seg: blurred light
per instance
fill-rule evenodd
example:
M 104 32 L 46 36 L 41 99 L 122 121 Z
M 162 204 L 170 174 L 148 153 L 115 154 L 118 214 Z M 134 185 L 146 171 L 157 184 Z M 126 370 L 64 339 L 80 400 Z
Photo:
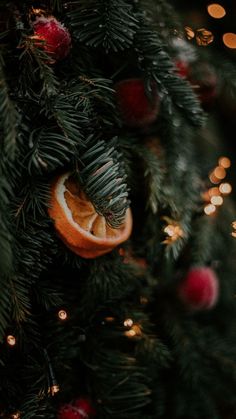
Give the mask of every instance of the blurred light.
M 143 296 L 141 296 L 140 298 L 140 302 L 143 306 L 144 305 L 148 303 L 148 298 Z
M 12 335 L 8 335 L 6 339 L 8 344 L 11 346 L 15 346 L 16 342 L 16 338 Z
M 214 36 L 212 32 L 204 28 L 201 28 L 196 31 L 196 41 L 199 46 L 207 46 L 213 42 L 214 38 Z
M 127 331 L 125 331 L 125 335 L 128 337 L 134 337 L 136 334 L 135 330 L 131 329 Z
M 185 28 L 186 36 L 188 40 L 192 40 L 194 38 L 195 34 L 192 28 L 187 26 Z
M 216 209 L 215 205 L 211 204 L 207 204 L 209 205 L 205 206 L 204 211 L 206 215 L 212 215 L 216 210 Z
M 223 198 L 220 196 L 213 196 L 211 199 L 211 203 L 216 206 L 221 206 L 223 203 Z
M 20 419 L 20 412 L 16 412 L 12 414 L 11 414 L 10 418 L 13 419 Z
M 124 326 L 127 327 L 132 327 L 133 325 L 133 320 L 129 318 L 130 319 L 126 319 L 124 322 Z
M 219 179 L 215 176 L 214 171 L 209 175 L 209 178 L 211 182 L 211 183 L 216 184 L 220 183 L 220 179 Z
M 222 183 L 219 187 L 220 192 L 223 194 L 230 194 L 232 191 L 232 186 L 228 183 Z
M 224 7 L 219 4 L 215 3 L 208 5 L 207 10 L 210 16 L 217 19 L 223 18 L 226 14 Z
M 234 230 L 231 234 L 235 239 L 236 237 L 236 221 L 234 221 L 233 223 L 232 221 L 232 226 L 235 231 Z
M 214 174 L 216 178 L 221 180 L 225 178 L 226 174 L 226 173 L 225 169 L 221 166 L 217 166 L 219 167 L 216 167 L 213 173 Z
M 234 33 L 225 33 L 223 36 L 223 43 L 224 43 L 226 47 L 233 49 L 235 49 L 236 47 L 236 34 Z
M 114 322 L 115 318 L 111 316 L 109 316 L 105 318 L 105 321 L 109 323 L 110 323 Z
M 53 396 L 60 391 L 60 389 L 59 385 L 54 385 L 50 387 L 50 391 L 52 396 Z
M 66 320 L 68 316 L 67 312 L 65 310 L 61 310 L 58 312 L 58 316 L 60 320 Z
M 219 191 L 218 187 L 212 187 L 214 188 L 210 188 L 208 192 L 209 192 L 209 196 L 211 197 L 220 195 L 220 191 Z
M 229 158 L 225 157 L 221 157 L 218 162 L 219 164 L 219 166 L 221 166 L 226 169 L 230 167 L 231 166 L 231 162 Z

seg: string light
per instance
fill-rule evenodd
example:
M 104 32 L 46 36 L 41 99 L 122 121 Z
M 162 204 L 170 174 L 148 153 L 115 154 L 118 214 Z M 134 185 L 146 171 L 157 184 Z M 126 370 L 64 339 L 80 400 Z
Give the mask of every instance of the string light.
M 167 223 L 168 223 L 166 227 L 165 226 L 163 230 L 166 235 L 167 233 L 167 236 L 165 240 L 162 242 L 165 244 L 170 244 L 174 242 L 183 237 L 184 237 L 184 232 L 181 227 L 179 223 L 177 221 L 173 220 L 168 217 L 162 217 L 163 220 Z
M 216 206 L 212 204 L 209 204 L 205 206 L 204 211 L 206 215 L 210 215 L 214 214 L 216 210 Z
M 216 196 L 220 195 L 220 192 L 218 187 L 214 187 L 210 188 L 208 192 L 210 197 Z
M 211 204 L 215 205 L 216 206 L 221 206 L 223 203 L 223 198 L 220 196 L 213 196 L 211 199 Z
M 208 4 L 207 10 L 210 16 L 214 18 L 219 19 L 223 18 L 226 14 L 224 7 L 217 3 L 213 3 L 209 5 Z
M 221 193 L 225 195 L 227 195 L 231 193 L 232 191 L 232 186 L 228 183 L 222 183 L 219 187 L 220 194 Z
M 8 345 L 13 346 L 17 345 L 16 344 L 16 338 L 12 335 L 8 335 L 6 339 L 8 344 Z
M 64 310 L 60 310 L 58 313 L 58 315 L 59 319 L 63 321 L 67 319 L 68 317 L 68 315 L 66 311 Z
M 130 330 L 126 331 L 125 330 L 125 334 L 127 337 L 131 337 L 140 336 L 142 335 L 142 331 L 140 326 L 136 324 L 134 324 Z
M 60 389 L 59 385 L 52 385 L 49 390 L 52 396 L 53 396 L 60 391 Z
M 20 412 L 16 412 L 14 413 L 9 417 L 12 419 L 20 419 Z
M 217 166 L 214 171 L 214 174 L 216 178 L 220 180 L 224 179 L 226 175 L 226 171 L 224 167 L 220 166 Z
M 227 47 L 231 49 L 235 49 L 236 47 L 236 34 L 234 33 L 225 33 L 223 36 L 223 42 L 225 45 Z
M 235 220 L 232 224 L 232 227 L 234 231 L 230 234 L 235 238 L 236 238 L 236 222 Z
M 218 161 L 219 165 L 220 166 L 221 166 L 226 169 L 230 168 L 231 164 L 231 160 L 227 157 L 220 157 Z
M 127 327 L 132 327 L 134 322 L 133 321 L 131 318 L 129 318 L 124 321 L 124 326 Z

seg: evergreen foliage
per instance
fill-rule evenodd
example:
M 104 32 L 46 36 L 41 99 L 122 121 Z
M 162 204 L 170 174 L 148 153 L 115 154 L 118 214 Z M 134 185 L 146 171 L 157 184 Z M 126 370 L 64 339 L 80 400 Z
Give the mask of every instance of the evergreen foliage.
M 6 419 L 19 410 L 22 419 L 56 418 L 60 406 L 83 395 L 90 397 L 100 419 L 130 419 L 225 419 L 224 412 L 236 409 L 235 393 L 236 337 L 234 324 L 236 283 L 234 265 L 236 246 L 230 233 L 236 210 L 230 198 L 224 198 L 224 205 L 211 217 L 205 215 L 202 194 L 209 188 L 208 175 L 223 152 L 221 146 L 214 152 L 206 145 L 211 126 L 191 84 L 178 75 L 170 45 L 174 34 L 180 33 L 181 27 L 172 7 L 164 0 L 79 0 L 16 1 L 1 3 L 0 66 L 0 290 L 0 417 Z M 57 234 L 48 213 L 52 183 L 57 176 L 70 171 L 99 215 L 104 216 L 109 227 L 118 229 L 124 221 L 127 208 L 131 206 L 134 223 L 131 239 L 104 256 L 91 260 L 84 259 L 68 249 Z M 154 123 L 139 129 L 127 127 L 122 119 L 117 105 L 116 82 L 133 77 L 143 78 L 148 98 L 155 83 L 161 104 L 160 111 Z M 220 297 L 217 306 L 210 311 L 194 312 L 182 305 L 178 298 L 178 285 L 192 266 L 212 266 L 220 279 Z M 46 15 L 50 12 L 67 27 L 72 37 L 72 47 L 68 57 L 55 63 L 45 49 L 45 42 L 33 36 L 31 21 L 35 16 L 35 9 L 43 9 Z M 236 81 L 233 63 L 229 61 L 220 66 L 218 57 L 212 54 L 212 64 L 221 81 L 228 85 L 234 99 Z M 168 224 L 177 226 L 182 233 L 173 241 L 165 234 Z M 6 343 L 8 334 L 16 337 L 16 345 L 12 347 Z M 64 322 L 58 316 L 59 310 L 66 310 L 68 317 Z M 53 387 L 58 385 L 61 391 L 53 396 Z

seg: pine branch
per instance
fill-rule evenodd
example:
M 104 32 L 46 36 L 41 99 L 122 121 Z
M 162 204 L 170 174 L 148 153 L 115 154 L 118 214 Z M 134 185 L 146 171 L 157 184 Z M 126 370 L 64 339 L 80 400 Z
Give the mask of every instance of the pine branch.
M 116 52 L 130 47 L 133 42 L 134 35 L 137 29 L 137 21 L 132 13 L 132 7 L 127 0 L 81 0 L 74 2 L 75 6 L 74 10 L 68 13 L 71 25 L 74 32 L 74 36 L 81 42 L 92 47 L 103 47 L 108 52 L 110 49 Z
M 54 66 L 50 65 L 52 58 L 44 51 L 43 46 L 44 42 L 38 39 L 27 37 L 25 37 L 20 47 L 24 49 L 20 56 L 21 74 L 21 84 L 25 90 L 29 90 L 28 81 L 30 84 L 30 86 L 38 86 L 38 82 L 40 82 L 39 86 L 39 95 L 48 98 L 56 95 L 58 91 L 59 83 L 54 73 L 53 67 Z
M 35 129 L 31 134 L 29 140 L 29 144 L 31 148 L 30 153 L 26 157 L 24 163 L 28 165 L 28 171 L 31 176 L 34 172 L 35 173 L 41 174 L 53 171 L 58 168 L 62 167 L 72 159 L 76 152 L 76 146 L 74 141 L 69 138 L 62 135 L 56 132 L 56 128 L 50 130 L 42 128 L 43 129 Z M 61 118 L 60 123 L 62 124 L 66 120 Z M 60 116 L 57 112 L 57 114 L 58 120 Z M 70 117 L 70 121 L 73 125 L 73 119 L 72 121 Z M 71 124 L 69 127 L 71 128 Z
M 82 151 L 80 157 L 80 169 L 78 173 L 79 182 L 87 195 L 92 202 L 98 213 L 104 216 L 108 224 L 115 228 L 119 227 L 123 221 L 129 204 L 127 187 L 125 181 L 126 177 L 121 160 L 121 155 L 116 151 L 117 139 L 115 138 L 107 144 L 103 141 L 90 136 L 87 141 L 86 147 L 86 151 Z
M 19 116 L 15 106 L 9 96 L 9 90 L 6 82 L 3 68 L 4 64 L 2 56 L 0 54 L 0 131 L 2 132 L 3 142 L 3 149 L 2 149 L 5 154 L 7 158 L 13 160 L 15 155 L 16 150 L 17 130 L 17 126 L 19 122 Z
M 152 32 L 146 25 L 144 21 L 141 28 L 137 33 L 135 40 L 135 46 L 137 50 L 139 65 L 145 76 L 148 90 L 150 89 L 151 84 L 155 81 L 159 89 L 160 95 L 164 97 L 166 101 L 168 100 L 168 106 L 167 110 L 170 119 L 172 117 L 173 109 L 173 105 L 177 106 L 180 112 L 188 119 L 190 123 L 196 126 L 201 126 L 204 121 L 204 115 L 198 100 L 189 84 L 175 73 L 176 71 L 174 65 L 166 51 L 163 48 L 163 42 L 157 33 Z

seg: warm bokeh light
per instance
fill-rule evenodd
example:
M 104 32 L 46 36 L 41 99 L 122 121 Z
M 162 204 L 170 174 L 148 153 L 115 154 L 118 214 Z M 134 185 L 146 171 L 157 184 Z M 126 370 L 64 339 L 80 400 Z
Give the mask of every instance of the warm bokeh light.
M 216 210 L 216 206 L 212 204 L 207 204 L 209 205 L 205 206 L 204 211 L 206 215 L 210 215 L 214 214 Z
M 114 322 L 115 318 L 111 316 L 107 316 L 105 319 L 106 322 L 110 323 Z
M 190 27 L 186 26 L 185 29 L 186 36 L 188 40 L 192 40 L 193 39 L 195 35 L 194 30 Z
M 16 412 L 16 413 L 11 414 L 10 418 L 13 419 L 20 419 L 20 412 Z
M 11 346 L 15 346 L 16 342 L 16 338 L 12 335 L 8 335 L 6 339 L 8 344 Z
M 132 327 L 133 325 L 133 320 L 129 318 L 130 319 L 126 319 L 124 322 L 124 326 L 127 327 Z
M 208 192 L 210 197 L 216 196 L 220 195 L 220 192 L 218 187 L 212 187 L 214 188 L 210 188 Z
M 213 173 L 216 178 L 221 180 L 225 178 L 226 174 L 226 172 L 224 168 L 225 167 L 219 166 L 217 167 L 216 167 Z
M 52 396 L 53 396 L 60 391 L 59 385 L 53 385 L 52 387 L 51 385 L 50 391 Z
M 219 187 L 220 192 L 223 194 L 230 194 L 232 191 L 232 186 L 228 183 L 222 183 Z
M 215 176 L 214 172 L 212 172 L 209 176 L 209 178 L 211 182 L 211 183 L 216 184 L 220 183 L 220 179 Z
M 229 158 L 227 157 L 220 157 L 218 162 L 219 164 L 219 166 L 221 166 L 226 169 L 227 169 L 231 166 L 231 162 Z
M 182 229 L 178 223 L 174 221 L 173 220 L 173 224 L 168 224 L 164 229 L 164 233 L 168 234 L 166 240 L 162 243 L 166 244 L 170 244 L 174 242 L 185 235 Z
M 236 47 L 236 34 L 234 33 L 225 33 L 223 36 L 223 43 L 224 43 L 226 47 L 233 49 L 235 49 Z
M 220 196 L 213 196 L 211 199 L 211 203 L 215 206 L 221 206 L 223 203 L 223 198 Z
M 235 231 L 234 230 L 231 234 L 235 239 L 236 237 L 236 221 L 235 221 L 233 222 L 232 223 L 232 227 Z
M 65 310 L 61 310 L 58 312 L 58 316 L 60 320 L 66 320 L 68 316 L 67 312 Z
M 213 4 L 208 5 L 207 10 L 210 16 L 217 19 L 223 18 L 226 14 L 224 7 L 217 3 L 213 3 Z
M 135 330 L 131 329 L 127 331 L 125 331 L 125 335 L 128 337 L 134 337 L 136 334 Z
M 199 46 L 207 46 L 213 42 L 214 38 L 214 36 L 212 32 L 204 28 L 201 28 L 196 31 L 196 41 Z

